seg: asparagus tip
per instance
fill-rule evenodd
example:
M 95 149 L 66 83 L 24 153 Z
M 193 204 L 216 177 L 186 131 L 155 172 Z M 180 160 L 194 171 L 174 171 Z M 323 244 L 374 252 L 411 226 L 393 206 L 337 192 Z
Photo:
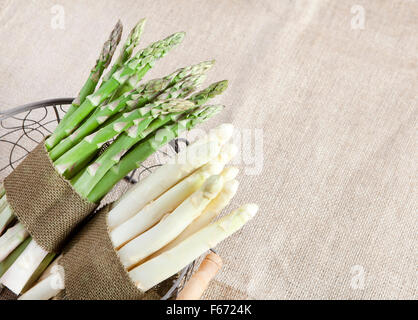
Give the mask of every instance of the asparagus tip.
M 222 111 L 225 107 L 224 105 L 207 105 L 202 109 L 202 113 L 206 114 L 207 112 L 211 116 Z
M 147 19 L 145 18 L 143 18 L 139 20 L 139 21 L 133 29 L 132 29 L 130 37 L 133 41 L 136 44 L 134 45 L 138 44 L 140 37 L 144 30 Z
M 233 124 L 229 123 L 224 123 L 213 129 L 213 131 L 216 136 L 222 143 L 223 144 L 227 142 L 232 136 L 233 134 L 234 128 Z
M 251 203 L 250 204 L 246 204 L 244 205 L 240 208 L 242 213 L 244 213 L 244 212 L 250 216 L 251 218 L 255 216 L 258 211 L 259 208 L 257 204 Z
M 202 190 L 205 198 L 212 199 L 219 193 L 223 186 L 223 177 L 220 175 L 212 175 L 212 176 L 208 178 L 202 187 Z
M 226 182 L 224 187 L 223 190 L 224 191 L 228 194 L 231 195 L 235 195 L 237 191 L 239 186 L 239 182 L 236 180 L 234 179 Z
M 123 25 L 120 19 L 119 19 L 116 24 L 112 32 L 111 38 L 118 38 L 120 41 L 121 34 L 122 36 L 123 29 Z
M 110 37 L 109 38 L 105 43 L 102 50 L 100 57 L 100 58 L 104 63 L 105 67 L 107 67 L 110 63 L 115 50 L 118 45 L 120 41 L 123 29 L 123 26 L 120 19 L 118 21 L 111 33 Z
M 213 84 L 214 88 L 216 88 L 216 90 L 218 93 L 219 94 L 226 90 L 227 89 L 229 84 L 228 80 L 224 80 L 217 82 Z
M 202 72 L 205 72 L 211 68 L 216 62 L 216 61 L 216 60 L 214 59 L 210 60 L 204 61 L 196 65 L 202 68 L 203 69 Z
M 147 18 L 143 17 L 145 18 L 142 18 L 138 21 L 137 26 L 137 27 L 142 26 L 144 26 L 147 21 Z
M 184 38 L 186 33 L 184 32 L 179 32 L 175 33 L 171 36 L 169 37 L 173 39 L 171 40 L 174 41 L 176 45 L 177 44 L 183 41 Z
M 228 167 L 224 169 L 221 174 L 224 178 L 225 181 L 230 181 L 234 179 L 235 179 L 239 172 L 239 169 L 236 167 Z
M 238 152 L 239 151 L 237 146 L 235 144 L 229 143 L 227 144 L 226 144 L 222 147 L 221 154 L 219 155 L 223 162 L 228 162 L 236 156 Z

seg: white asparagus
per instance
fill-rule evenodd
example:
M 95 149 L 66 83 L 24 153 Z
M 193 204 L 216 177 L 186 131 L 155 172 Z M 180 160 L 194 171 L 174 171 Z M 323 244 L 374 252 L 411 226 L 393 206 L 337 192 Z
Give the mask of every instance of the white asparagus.
M 22 223 L 18 223 L 7 230 L 7 232 L 0 237 L 0 262 L 4 260 L 11 252 L 29 236 L 29 235 Z
M 184 151 L 180 152 L 177 156 L 172 159 L 170 159 L 168 163 L 186 164 L 191 164 L 194 168 L 198 168 L 209 161 L 202 162 L 202 156 L 207 158 L 215 154 L 218 149 L 224 145 L 231 139 L 233 132 L 234 128 L 232 124 L 225 123 L 213 129 L 206 135 L 197 140 L 187 147 Z M 214 146 L 209 142 L 216 142 L 216 146 Z
M 235 179 L 239 172 L 239 169 L 236 167 L 226 167 L 221 173 L 222 176 L 224 180 L 224 182 L 227 182 L 232 180 Z
M 61 258 L 62 260 L 63 255 L 61 255 L 59 256 L 53 260 L 53 261 L 45 270 L 39 278 L 37 282 L 41 281 L 51 275 L 55 271 L 57 267 L 61 267 L 60 264 Z
M 225 163 L 225 164 L 231 161 L 236 155 L 238 151 L 238 147 L 235 145 L 231 143 L 226 143 L 222 148 L 219 154 L 216 159 L 221 162 Z
M 11 209 L 9 205 L 6 205 L 2 211 L 0 213 L 0 235 L 1 235 L 8 225 L 12 222 L 14 218 L 14 214 L 13 214 Z
M 224 124 L 211 131 L 208 135 L 197 141 L 178 154 L 174 159 L 158 169 L 152 174 L 128 190 L 114 206 L 108 215 L 108 223 L 110 230 L 124 222 L 134 215 L 148 203 L 155 199 L 170 188 L 175 184 L 198 168 L 217 156 L 222 145 L 226 143 L 232 136 L 233 128 L 232 124 Z
M 158 250 L 177 237 L 204 209 L 212 199 L 216 197 L 223 187 L 223 178 L 219 175 L 214 175 L 207 179 L 201 188 L 189 197 L 170 214 L 163 218 L 158 224 L 129 242 L 118 251 L 119 257 L 123 265 L 128 269 L 134 266 L 150 255 Z
M 192 174 L 175 185 L 155 200 L 149 203 L 133 216 L 110 231 L 110 236 L 112 240 L 114 247 L 118 249 L 130 240 L 144 232 L 155 224 L 161 219 L 163 215 L 172 211 L 185 199 L 198 189 L 209 176 L 220 174 L 226 164 L 235 156 L 238 151 L 237 147 L 231 144 L 227 144 L 222 147 L 220 152 L 216 158 L 207 163 Z M 232 176 L 238 173 L 237 168 L 229 168 L 222 173 L 223 176 L 227 175 Z
M 224 164 L 218 161 L 211 161 L 199 169 L 194 173 L 171 188 L 154 201 L 148 204 L 135 215 L 111 231 L 110 232 L 110 237 L 115 248 L 119 249 L 124 244 L 147 230 L 157 223 L 167 213 L 171 212 L 176 208 L 188 197 L 202 186 L 206 179 L 213 175 L 217 175 L 222 171 Z
M 213 199 L 199 216 L 176 238 L 171 242 L 161 249 L 153 254 L 149 259 L 157 256 L 162 253 L 167 251 L 176 246 L 187 238 L 208 225 L 213 221 L 230 202 L 235 195 L 238 189 L 239 183 L 237 180 L 232 180 L 226 182 L 222 190 L 217 197 Z
M 54 297 L 62 291 L 65 287 L 64 268 L 60 266 L 54 266 L 51 271 L 51 273 L 22 295 L 19 298 L 19 300 L 48 300 Z
M 5 195 L 3 195 L 0 199 L 0 213 L 2 212 L 7 205 L 8 204 L 7 199 Z
M 146 291 L 178 272 L 190 263 L 223 240 L 238 230 L 256 214 L 258 210 L 258 206 L 254 204 L 247 204 L 197 232 L 170 250 L 136 267 L 128 272 L 131 278 L 139 289 Z
M 238 150 L 236 146 L 231 144 L 225 144 L 222 148 L 216 159 L 214 159 L 200 168 L 194 173 L 189 176 L 178 183 L 155 200 L 148 204 L 136 214 L 109 232 L 112 240 L 114 247 L 118 249 L 127 242 L 153 226 L 166 214 L 174 210 L 185 199 L 202 186 L 205 180 L 212 175 L 217 175 L 222 171 L 226 163 L 230 161 L 235 156 Z M 235 178 L 238 172 L 238 168 L 226 168 L 222 173 L 225 181 Z
M 16 294 L 19 295 L 26 284 L 36 269 L 48 253 L 48 252 L 43 249 L 32 239 L 29 244 L 18 258 L 13 264 L 0 279 L 0 283 Z

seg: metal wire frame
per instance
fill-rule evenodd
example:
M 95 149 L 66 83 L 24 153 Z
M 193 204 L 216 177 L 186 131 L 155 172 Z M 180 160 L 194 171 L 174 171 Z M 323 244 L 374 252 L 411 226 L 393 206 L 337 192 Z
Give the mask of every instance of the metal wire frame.
M 54 128 L 59 122 L 74 98 L 59 98 L 45 100 L 24 105 L 11 109 L 5 112 L 0 112 L 0 175 L 4 178 L 8 171 L 12 171 L 30 152 L 45 137 L 52 133 Z M 191 276 L 195 267 L 196 262 L 193 262 L 182 270 L 179 276 L 174 282 L 172 286 L 162 298 L 162 300 L 166 300 L 176 296 Z M 135 184 L 146 174 L 162 164 L 155 164 L 149 166 L 143 165 L 129 174 L 123 179 L 130 184 Z M 173 153 L 178 153 L 182 147 L 186 146 L 190 143 L 185 139 L 179 138 L 170 142 L 169 144 Z M 165 156 L 170 156 L 167 152 L 159 151 Z

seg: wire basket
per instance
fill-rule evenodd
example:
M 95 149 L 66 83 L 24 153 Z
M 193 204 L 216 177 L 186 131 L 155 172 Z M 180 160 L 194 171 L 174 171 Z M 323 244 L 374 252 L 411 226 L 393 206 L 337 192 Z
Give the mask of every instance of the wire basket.
M 28 104 L 11 109 L 5 112 L 0 112 L 0 181 L 2 181 L 45 137 L 51 134 L 64 115 L 67 109 L 71 104 L 74 98 L 60 98 L 56 99 L 50 99 Z M 145 161 L 140 168 L 133 171 L 120 182 L 104 200 L 111 201 L 120 197 L 128 188 L 131 184 L 135 184 L 151 172 L 157 167 L 161 166 L 162 158 L 169 157 L 177 153 L 189 143 L 186 139 L 179 138 L 170 142 L 169 146 L 166 150 L 157 152 L 157 160 L 154 159 Z M 172 286 L 162 298 L 162 300 L 166 300 L 176 296 L 183 287 L 192 274 L 195 267 L 195 261 L 182 270 Z

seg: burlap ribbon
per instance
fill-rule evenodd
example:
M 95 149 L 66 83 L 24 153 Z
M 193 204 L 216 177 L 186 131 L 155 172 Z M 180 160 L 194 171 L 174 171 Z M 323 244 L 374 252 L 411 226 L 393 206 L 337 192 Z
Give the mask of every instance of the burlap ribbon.
M 65 275 L 65 288 L 58 298 L 65 300 L 142 300 L 159 299 L 166 293 L 173 283 L 174 277 L 170 278 L 159 285 L 144 293 L 138 289 L 132 281 L 122 265 L 109 237 L 107 222 L 107 215 L 111 206 L 107 206 L 102 209 L 89 221 L 82 228 L 71 240 L 64 249 L 60 264 L 64 267 Z
M 49 252 L 59 252 L 66 240 L 79 223 L 98 206 L 84 199 L 72 188 L 71 184 L 58 173 L 50 159 L 42 141 L 19 165 L 4 181 L 7 200 L 11 207 L 13 212 L 25 227 L 36 242 L 43 248 Z

